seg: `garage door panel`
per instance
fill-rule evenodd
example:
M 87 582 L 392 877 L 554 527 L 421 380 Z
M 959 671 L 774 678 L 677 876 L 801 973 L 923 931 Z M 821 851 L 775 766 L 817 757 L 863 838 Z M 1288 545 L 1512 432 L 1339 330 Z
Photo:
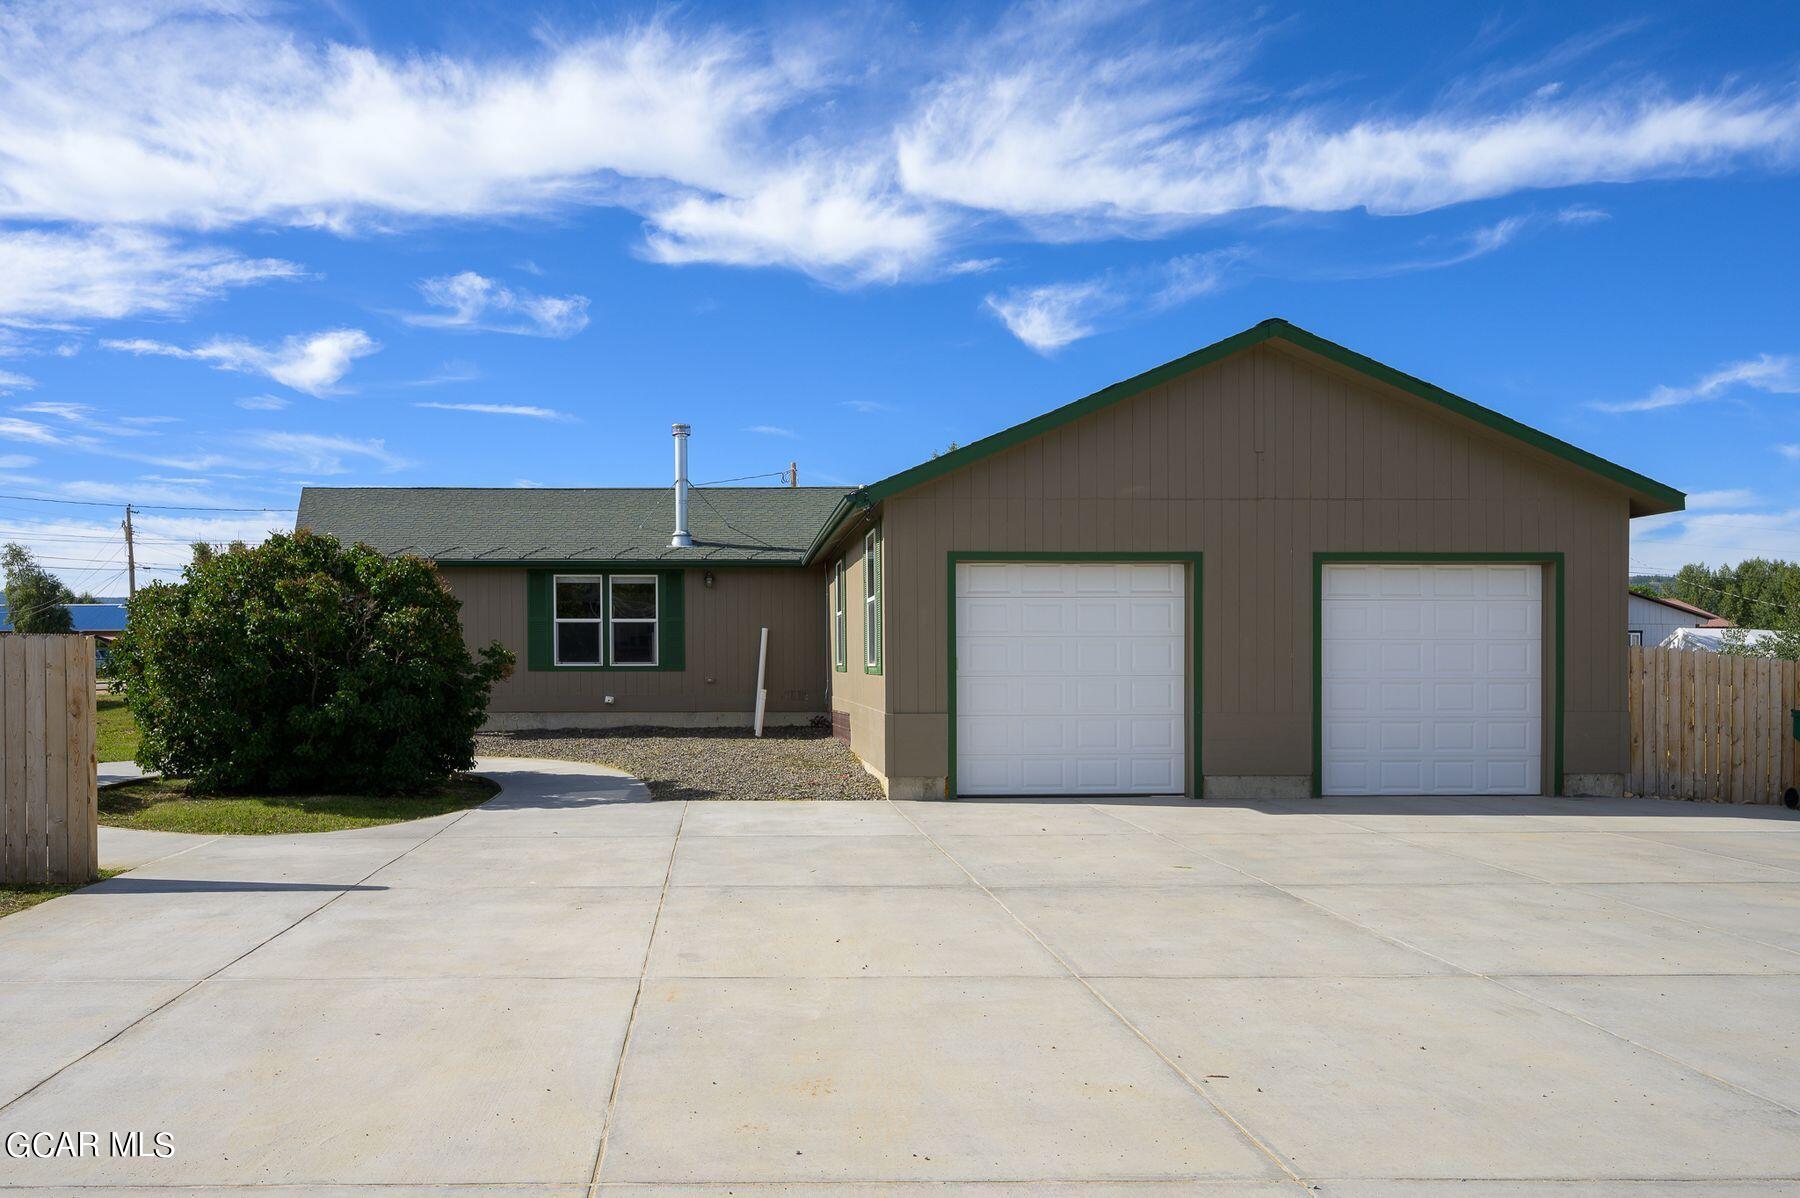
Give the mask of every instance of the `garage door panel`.
M 1182 566 L 1087 563 L 960 564 L 957 571 L 957 780 L 959 792 L 970 794 L 1168 793 L 1181 791 L 1185 772 L 1186 574 Z M 965 622 L 965 612 L 978 612 L 978 623 Z
M 1182 679 L 1178 677 L 1156 678 L 1145 678 L 1133 678 L 1128 684 L 1130 692 L 1129 710 L 1136 712 L 1153 712 L 1180 715 L 1184 709 L 1182 694 Z
M 1120 628 L 1120 614 L 1118 604 L 1113 602 L 1079 601 L 1074 604 L 1075 614 L 1074 631 L 1083 635 L 1104 635 L 1116 633 Z
M 1536 793 L 1540 786 L 1543 697 L 1541 568 L 1531 565 L 1382 565 L 1326 566 L 1321 578 L 1321 788 L 1328 794 L 1381 793 Z

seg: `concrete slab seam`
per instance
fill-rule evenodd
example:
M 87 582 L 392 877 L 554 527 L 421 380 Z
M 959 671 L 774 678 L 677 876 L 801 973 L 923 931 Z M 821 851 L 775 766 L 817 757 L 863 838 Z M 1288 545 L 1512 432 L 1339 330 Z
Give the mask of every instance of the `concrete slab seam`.
M 1310 1192 L 1310 1187 L 1286 1160 L 1223 1106 L 1180 1065 L 1098 990 L 1087 978 L 1049 944 L 999 897 L 907 813 L 900 809 L 900 814 L 919 831 L 922 836 L 969 878 L 971 883 L 977 887 L 1038 944 L 1113 1017 L 1148 1048 L 1204 1102 L 1229 1123 L 1243 1139 L 1275 1164 L 1286 1180 Z
M 674 865 L 691 800 L 684 800 L 671 846 L 657 905 L 646 942 L 643 958 L 616 1064 L 587 1188 L 590 1194 L 597 1192 L 622 1085 L 623 1074 L 646 981 L 656 936 L 671 885 Z
M 1486 981 L 1537 1006 L 1564 1016 L 1715 1083 L 1792 1114 L 1800 1113 L 1783 1102 L 1718 1075 L 1702 1067 L 1601 1025 L 1581 1015 L 1564 1009 L 1508 983 L 1504 975 L 1488 974 L 1456 963 L 1402 939 L 1382 932 L 1292 891 L 1279 884 L 1262 879 L 1234 864 L 1213 857 L 1197 846 L 1186 846 L 1196 852 L 1349 925 L 1396 946 L 1437 961 L 1465 976 Z M 1693 921 L 1681 920 L 1709 931 L 1723 931 Z M 1410 843 L 1386 832 L 1375 832 L 1403 844 Z M 1165 833 L 1151 829 L 1144 830 L 1179 844 Z M 1573 884 L 1561 884 L 1539 879 L 1538 884 L 1554 887 Z M 1664 913 L 1645 908 L 1637 908 L 1660 917 L 1671 918 Z M 1748 937 L 1735 937 L 1751 943 L 1763 944 Z M 1636 906 L 1621 900 L 1612 900 L 1628 906 Z M 1453 850 L 1443 850 L 1459 857 Z
M 195 980 L 165 1001 L 144 1013 L 80 1055 L 66 1062 L 51 1073 L 0 1106 L 1 1113 L 33 1093 L 68 1069 L 84 1061 L 157 1014 L 191 993 L 201 985 L 330 906 L 351 891 L 446 830 L 468 814 L 466 810 L 428 836 L 409 846 L 356 880 L 343 884 L 331 898 L 224 963 Z M 182 854 L 176 853 L 159 860 L 167 860 Z M 196 845 L 180 852 L 186 852 L 203 846 Z M 223 838 L 215 836 L 208 844 Z

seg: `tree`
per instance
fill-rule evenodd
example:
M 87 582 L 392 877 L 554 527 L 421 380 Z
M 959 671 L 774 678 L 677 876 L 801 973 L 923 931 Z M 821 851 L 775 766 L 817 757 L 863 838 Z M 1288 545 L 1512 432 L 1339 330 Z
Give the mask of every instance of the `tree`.
M 299 531 L 257 545 L 196 554 L 178 583 L 144 587 L 130 602 L 128 626 L 113 648 L 117 682 L 142 731 L 139 763 L 191 781 L 199 792 L 417 791 L 472 763 L 474 734 L 484 720 L 490 687 L 509 672 L 514 656 L 497 642 L 472 655 L 462 641 L 459 606 L 429 562 L 415 557 L 388 558 L 365 546 L 344 547 L 335 538 Z
M 1694 562 L 1682 567 L 1663 589 L 1665 594 L 1715 613 L 1744 628 L 1774 628 L 1800 610 L 1800 563 L 1753 558 L 1714 569 Z
M 39 565 L 27 549 L 16 543 L 7 543 L 0 552 L 0 569 L 4 569 L 6 603 L 14 631 L 24 633 L 68 633 L 73 631 L 72 617 L 63 604 L 76 601 L 76 597 L 62 581 Z

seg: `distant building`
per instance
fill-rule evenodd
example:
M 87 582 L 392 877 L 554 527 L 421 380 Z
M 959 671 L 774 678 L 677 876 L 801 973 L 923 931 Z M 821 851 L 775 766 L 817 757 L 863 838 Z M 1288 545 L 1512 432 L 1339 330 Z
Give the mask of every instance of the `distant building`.
M 1731 622 L 1713 613 L 1676 599 L 1664 596 L 1650 596 L 1631 591 L 1628 596 L 1628 642 L 1632 645 L 1660 646 L 1679 629 L 1723 629 L 1735 626 Z
M 91 634 L 100 640 L 109 642 L 126 628 L 126 600 L 122 598 L 105 598 L 89 603 L 62 604 L 70 612 L 74 632 Z M 0 597 L 0 632 L 13 632 L 11 616 L 4 599 Z

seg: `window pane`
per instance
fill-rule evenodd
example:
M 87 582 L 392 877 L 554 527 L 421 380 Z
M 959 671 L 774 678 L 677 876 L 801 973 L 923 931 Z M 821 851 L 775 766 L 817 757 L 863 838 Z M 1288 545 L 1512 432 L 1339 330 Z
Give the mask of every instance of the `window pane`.
M 613 664 L 654 664 L 655 623 L 616 623 L 612 624 Z
M 653 581 L 615 580 L 612 585 L 612 616 L 616 619 L 654 619 L 656 615 L 656 585 Z
M 600 624 L 585 623 L 559 623 L 556 627 L 557 649 L 557 661 L 561 664 L 600 664 Z
M 556 615 L 560 618 L 598 619 L 603 615 L 600 581 L 558 581 L 556 585 Z

